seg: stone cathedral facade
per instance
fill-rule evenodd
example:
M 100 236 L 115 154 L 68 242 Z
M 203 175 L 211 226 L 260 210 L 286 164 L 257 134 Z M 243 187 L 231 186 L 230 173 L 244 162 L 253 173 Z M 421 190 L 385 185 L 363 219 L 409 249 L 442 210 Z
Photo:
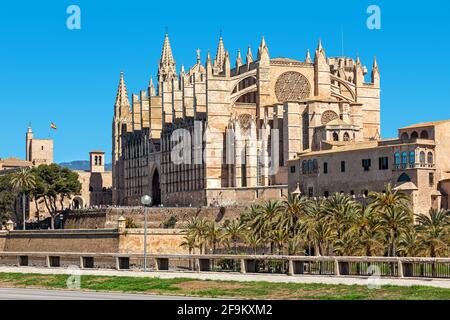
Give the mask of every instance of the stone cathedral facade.
M 368 70 L 359 60 L 346 57 L 327 57 L 320 40 L 313 59 L 308 50 L 303 60 L 287 58 L 271 58 L 268 46 L 263 38 L 254 56 L 249 46 L 244 58 L 239 50 L 233 64 L 221 36 L 214 59 L 208 53 L 203 64 L 198 50 L 195 64 L 189 69 L 177 68 L 168 37 L 166 33 L 158 70 L 157 81 L 150 80 L 147 89 L 131 96 L 131 104 L 122 72 L 114 106 L 113 133 L 113 203 L 117 205 L 137 205 L 144 194 L 152 195 L 154 205 L 177 206 L 245 205 L 257 201 L 283 198 L 288 192 L 289 160 L 295 159 L 300 152 L 321 150 L 324 141 L 352 142 L 378 140 L 380 136 L 380 76 L 376 60 L 374 60 L 369 83 L 365 80 Z M 183 140 L 191 143 L 181 151 L 184 160 L 181 164 L 174 161 L 174 148 Z

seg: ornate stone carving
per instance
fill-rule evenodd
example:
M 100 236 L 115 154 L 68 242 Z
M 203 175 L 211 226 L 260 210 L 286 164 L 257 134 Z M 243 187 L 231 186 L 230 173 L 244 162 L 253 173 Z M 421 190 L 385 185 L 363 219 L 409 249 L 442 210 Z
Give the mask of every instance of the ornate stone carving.
M 250 128 L 251 124 L 252 116 L 249 114 L 242 114 L 238 116 L 239 125 L 240 127 L 243 131 L 247 131 Z
M 306 77 L 302 74 L 298 72 L 289 71 L 284 73 L 280 75 L 276 82 L 275 89 L 275 93 L 277 98 L 280 102 L 305 100 L 305 98 L 309 97 L 311 91 L 311 87 L 309 82 Z
M 333 111 L 329 110 L 326 110 L 322 115 L 321 120 L 322 124 L 326 124 L 333 120 L 337 119 L 339 118 L 338 114 Z

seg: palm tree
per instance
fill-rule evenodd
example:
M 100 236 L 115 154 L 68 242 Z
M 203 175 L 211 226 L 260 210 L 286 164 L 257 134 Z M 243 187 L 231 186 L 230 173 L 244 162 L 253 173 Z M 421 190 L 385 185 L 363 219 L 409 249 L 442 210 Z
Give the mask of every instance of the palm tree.
M 337 237 L 340 238 L 345 232 L 347 230 L 351 220 L 356 216 L 357 212 L 358 206 L 356 202 L 351 196 L 340 193 L 335 193 L 324 202 L 324 210 L 326 215 L 326 219 L 331 223 L 337 234 Z
M 416 228 L 418 235 L 419 241 L 421 245 L 419 251 L 428 256 L 432 257 L 447 256 L 449 252 L 450 234 L 450 212 L 442 209 L 431 209 L 428 216 L 421 214 L 416 216 L 417 225 Z
M 223 236 L 225 240 L 228 244 L 231 242 L 233 243 L 234 254 L 237 254 L 237 242 L 241 239 L 242 239 L 244 231 L 244 225 L 238 220 L 233 220 L 226 223 L 225 222 Z
M 194 218 L 189 221 L 188 222 L 185 232 L 194 239 L 196 244 L 195 246 L 199 248 L 200 254 L 204 254 L 205 246 L 207 242 L 206 236 L 208 228 L 208 221 L 204 218 Z
M 206 239 L 212 250 L 212 253 L 215 255 L 217 246 L 219 245 L 222 239 L 222 230 L 213 222 L 207 224 L 206 235 Z
M 265 242 L 269 241 L 270 243 L 271 254 L 273 254 L 273 242 L 271 241 L 269 236 L 271 231 L 275 228 L 274 224 L 279 215 L 282 211 L 282 207 L 278 201 L 268 201 L 263 205 L 257 208 L 254 215 L 253 220 L 247 222 L 247 228 L 251 230 L 261 239 L 261 242 Z
M 277 245 L 278 251 L 278 255 L 282 255 L 285 245 L 288 241 L 289 240 L 289 236 L 287 230 L 279 229 L 275 229 L 270 232 L 270 238 L 273 243 Z
M 410 228 L 410 230 L 409 230 L 400 236 L 398 252 L 402 255 L 408 257 L 414 257 L 418 256 L 422 245 L 418 236 L 418 234 L 415 229 L 416 228 Z
M 11 182 L 13 186 L 17 191 L 21 193 L 22 203 L 23 225 L 23 230 L 26 230 L 26 194 L 29 193 L 31 189 L 35 186 L 36 182 L 35 176 L 32 173 L 30 169 L 22 169 L 12 175 Z
M 184 239 L 185 240 L 181 243 L 181 247 L 187 248 L 189 253 L 190 254 L 194 253 L 194 251 L 196 247 L 196 240 L 194 236 L 187 234 Z M 189 268 L 191 271 L 192 267 L 192 261 L 193 260 L 189 259 Z
M 387 237 L 387 241 L 389 246 L 389 256 L 396 256 L 397 252 L 397 246 L 399 239 L 402 235 L 408 231 L 413 222 L 412 215 L 408 210 L 400 206 L 393 205 L 386 207 L 386 209 L 381 212 L 380 217 L 380 224 L 385 233 Z
M 354 255 L 357 249 L 357 238 L 354 237 L 350 232 L 346 232 L 345 234 L 335 240 L 333 248 L 334 252 L 342 256 L 350 256 Z
M 391 184 L 387 184 L 385 188 L 385 192 L 380 193 L 378 192 L 370 192 L 369 197 L 376 210 L 385 211 L 389 208 L 395 207 L 399 207 L 405 210 L 410 210 L 411 200 L 409 196 L 402 192 L 397 190 L 393 189 Z
M 290 195 L 288 199 L 283 202 L 282 206 L 282 210 L 279 214 L 277 220 L 277 228 L 281 229 L 286 230 L 291 238 L 295 238 L 299 230 L 299 226 L 301 218 L 305 216 L 306 209 L 308 202 L 307 198 Z
M 252 248 L 254 256 L 255 255 L 257 254 L 257 251 L 261 243 L 261 238 L 256 235 L 255 233 L 251 232 L 247 232 L 245 238 L 245 243 Z

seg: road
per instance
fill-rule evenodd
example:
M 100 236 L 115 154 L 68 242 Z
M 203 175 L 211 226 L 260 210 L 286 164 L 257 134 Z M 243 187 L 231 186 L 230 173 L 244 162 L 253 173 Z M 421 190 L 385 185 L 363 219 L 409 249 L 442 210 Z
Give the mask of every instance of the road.
M 155 295 L 131 294 L 114 293 L 102 292 L 71 291 L 63 290 L 28 289 L 17 288 L 0 288 L 0 300 L 195 300 L 199 298 L 163 296 Z

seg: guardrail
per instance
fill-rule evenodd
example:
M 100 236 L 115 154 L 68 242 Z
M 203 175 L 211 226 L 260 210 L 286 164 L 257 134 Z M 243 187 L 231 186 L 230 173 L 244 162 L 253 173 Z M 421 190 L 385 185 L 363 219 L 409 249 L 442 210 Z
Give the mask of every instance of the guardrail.
M 307 256 L 246 255 L 216 255 L 208 254 L 204 255 L 194 254 L 149 254 L 147 258 L 147 269 L 154 271 L 235 272 L 246 273 L 266 273 L 296 275 L 360 276 L 402 277 L 450 279 L 450 258 L 407 258 L 385 257 L 352 257 L 330 256 L 323 257 Z M 26 266 L 47 267 L 51 268 L 76 266 L 82 269 L 103 268 L 121 270 L 142 270 L 144 265 L 144 254 L 108 253 L 45 252 L 0 252 L 0 266 Z

